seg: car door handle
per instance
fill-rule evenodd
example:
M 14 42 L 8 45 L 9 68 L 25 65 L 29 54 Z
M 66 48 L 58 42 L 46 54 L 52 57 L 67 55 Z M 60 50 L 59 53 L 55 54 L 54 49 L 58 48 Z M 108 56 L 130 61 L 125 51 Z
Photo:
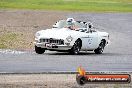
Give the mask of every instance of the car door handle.
M 90 35 L 86 37 L 88 38 L 93 38 L 90 36 Z

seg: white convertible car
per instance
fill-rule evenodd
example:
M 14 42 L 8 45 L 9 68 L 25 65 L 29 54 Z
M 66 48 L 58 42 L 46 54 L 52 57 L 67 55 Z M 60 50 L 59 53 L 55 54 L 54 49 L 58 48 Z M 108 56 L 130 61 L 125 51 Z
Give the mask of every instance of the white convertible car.
M 44 30 L 39 30 L 41 31 L 36 32 L 35 36 L 35 40 L 34 45 L 35 43 L 35 49 L 36 53 L 41 54 L 42 54 L 46 51 L 44 50 L 59 51 L 67 51 L 72 54 L 76 55 L 79 54 L 80 51 L 93 51 L 97 54 L 102 54 L 103 51 L 105 46 L 108 44 L 109 36 L 110 35 L 106 32 L 101 32 L 95 29 L 90 22 L 74 21 L 73 22 L 73 18 L 67 18 L 70 20 L 60 20 L 56 22 L 53 26 L 53 28 Z M 73 26 L 69 26 L 68 22 L 72 22 L 69 24 Z

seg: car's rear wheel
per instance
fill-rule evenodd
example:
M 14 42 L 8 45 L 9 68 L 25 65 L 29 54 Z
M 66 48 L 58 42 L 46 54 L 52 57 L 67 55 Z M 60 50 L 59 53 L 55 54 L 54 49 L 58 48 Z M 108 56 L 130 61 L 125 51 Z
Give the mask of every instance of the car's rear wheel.
M 43 54 L 45 51 L 45 49 L 40 47 L 35 46 L 35 52 L 38 54 Z
M 102 54 L 104 50 L 105 44 L 104 40 L 103 42 L 102 40 L 101 43 L 100 43 L 98 48 L 93 51 L 97 54 Z
M 81 47 L 81 42 L 82 41 L 79 40 L 75 41 L 75 42 L 73 46 L 70 51 L 71 54 L 75 55 L 79 54 Z

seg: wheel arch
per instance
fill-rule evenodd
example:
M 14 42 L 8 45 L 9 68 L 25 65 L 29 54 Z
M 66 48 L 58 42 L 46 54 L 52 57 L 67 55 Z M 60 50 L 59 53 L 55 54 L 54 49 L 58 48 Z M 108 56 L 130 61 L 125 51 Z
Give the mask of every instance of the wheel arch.
M 103 42 L 104 42 L 105 46 L 106 44 L 106 40 L 104 39 L 102 39 L 100 43 Z
M 81 49 L 82 45 L 82 40 L 79 38 L 75 41 L 79 40 L 81 44 L 80 47 Z
M 73 44 L 74 43 L 73 47 L 68 51 L 72 54 L 75 55 L 77 55 L 78 54 L 82 46 L 82 40 L 80 38 L 76 38 L 78 39 L 74 40 Z M 79 43 L 79 47 L 78 45 Z

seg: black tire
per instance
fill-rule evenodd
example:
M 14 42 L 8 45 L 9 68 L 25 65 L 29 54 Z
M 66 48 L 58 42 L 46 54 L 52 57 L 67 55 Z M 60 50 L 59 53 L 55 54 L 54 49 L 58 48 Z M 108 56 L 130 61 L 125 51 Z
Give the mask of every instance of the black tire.
M 35 52 L 38 54 L 43 54 L 45 51 L 45 49 L 40 47 L 35 46 Z
M 102 42 L 100 43 L 98 48 L 93 51 L 97 54 L 102 54 L 105 46 L 105 42 L 104 41 L 100 41 Z
M 80 51 L 81 47 L 81 42 L 82 41 L 79 40 L 75 41 L 75 42 L 73 46 L 70 51 L 70 54 L 74 55 L 78 55 Z

